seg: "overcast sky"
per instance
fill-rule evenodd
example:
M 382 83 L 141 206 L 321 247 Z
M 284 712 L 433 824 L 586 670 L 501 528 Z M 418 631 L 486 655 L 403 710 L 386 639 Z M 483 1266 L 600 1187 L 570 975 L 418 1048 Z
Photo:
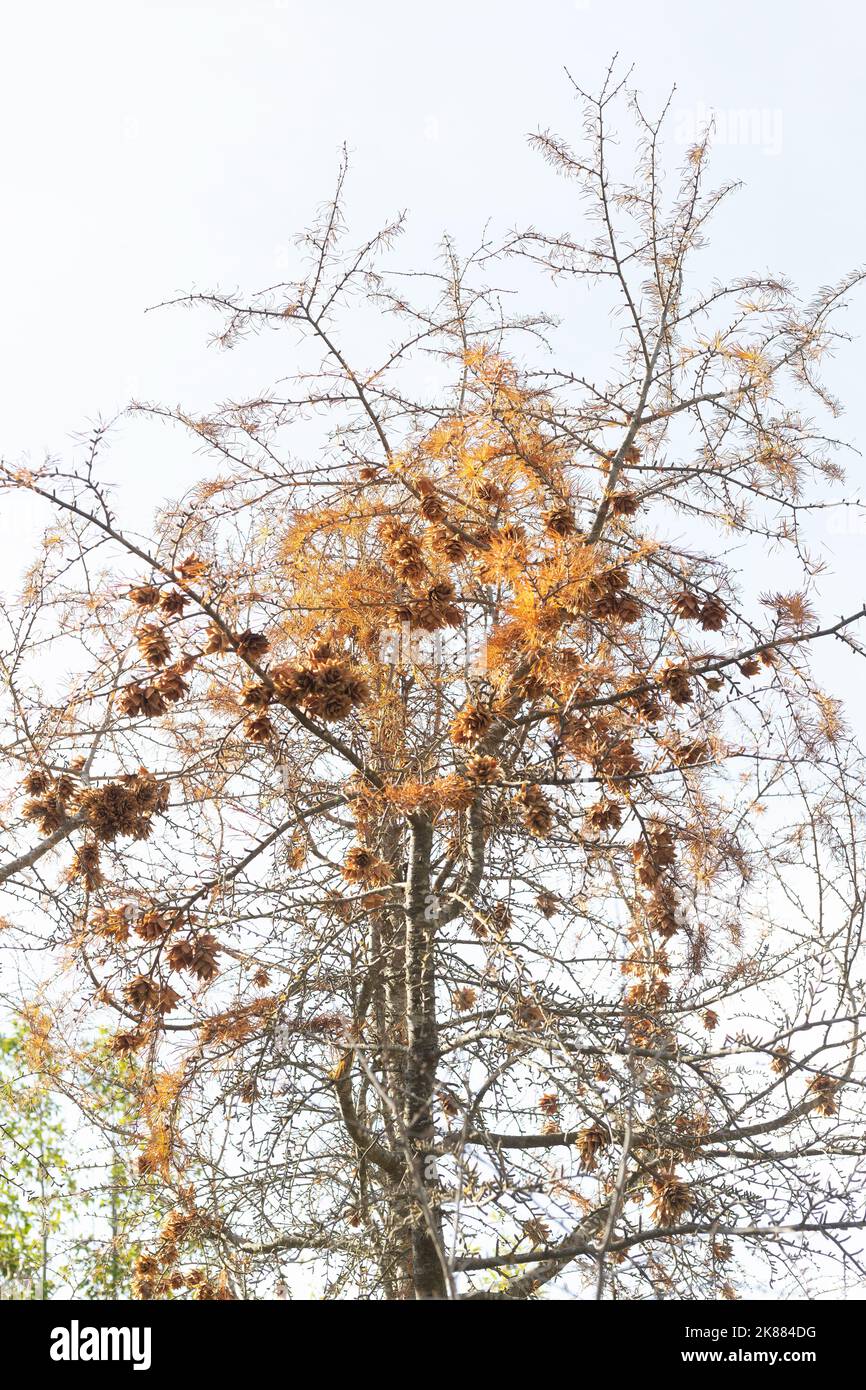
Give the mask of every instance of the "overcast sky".
M 68 451 L 70 436 L 136 396 L 205 409 L 237 385 L 237 360 L 205 348 L 211 323 L 197 315 L 144 313 L 145 307 L 193 285 L 254 286 L 291 276 L 291 240 L 333 186 L 339 146 L 347 141 L 354 158 L 347 213 L 361 234 L 403 207 L 411 213 L 406 259 L 427 263 L 444 229 L 468 248 L 489 218 L 497 231 L 528 222 L 560 231 L 580 221 L 563 185 L 526 146 L 526 133 L 545 126 L 577 140 L 580 126 L 563 63 L 583 87 L 595 88 L 617 49 L 651 108 L 676 84 L 670 135 L 682 145 L 711 109 L 719 127 L 712 173 L 746 183 L 721 219 L 705 273 L 784 272 L 806 293 L 864 260 L 863 19 L 855 3 L 729 0 L 725 5 L 588 0 L 443 0 L 427 7 L 388 0 L 210 0 L 184 4 L 144 0 L 7 5 L 0 65 L 3 143 L 2 303 L 0 448 L 6 458 Z M 150 448 L 137 437 L 116 454 L 116 468 L 135 498 L 178 492 L 205 464 L 189 449 L 182 458 L 153 435 Z M 835 568 L 825 587 L 825 617 L 866 600 L 860 580 L 866 525 L 861 518 L 840 535 L 825 522 L 817 537 Z M 854 301 L 846 325 L 859 339 L 831 364 L 830 383 L 850 407 L 839 431 L 861 446 L 866 433 L 862 388 L 866 297 Z M 9 577 L 24 549 L 19 518 L 10 513 L 0 525 L 2 576 Z M 852 459 L 853 492 L 860 493 L 858 458 Z M 573 355 L 583 349 L 576 323 Z

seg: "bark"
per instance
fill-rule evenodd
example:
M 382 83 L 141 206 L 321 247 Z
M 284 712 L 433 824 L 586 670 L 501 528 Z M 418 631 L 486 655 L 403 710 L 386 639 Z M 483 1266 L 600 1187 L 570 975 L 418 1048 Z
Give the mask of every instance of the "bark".
M 411 1157 L 412 1206 L 410 1219 L 414 1292 L 417 1300 L 446 1297 L 446 1283 L 442 1264 L 440 1224 L 434 1200 L 429 1195 L 435 1180 L 435 1164 L 432 1158 L 434 1135 L 432 1108 L 437 1062 L 437 1043 L 435 997 L 435 961 L 436 913 L 430 910 L 430 861 L 432 842 L 432 825 L 427 817 L 417 816 L 413 822 L 405 901 L 406 917 L 406 987 L 408 1051 L 405 1078 L 404 1120 Z

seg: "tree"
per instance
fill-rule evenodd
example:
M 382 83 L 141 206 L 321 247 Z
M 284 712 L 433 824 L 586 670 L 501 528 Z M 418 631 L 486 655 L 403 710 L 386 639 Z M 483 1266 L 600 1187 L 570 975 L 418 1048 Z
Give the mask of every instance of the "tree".
M 350 250 L 343 221 L 345 165 L 334 198 L 301 241 L 302 277 L 253 295 L 196 292 L 178 302 L 215 312 L 223 349 L 272 330 L 298 347 L 297 374 L 205 416 L 138 402 L 130 418 L 185 429 L 217 469 L 156 517 L 149 537 L 117 518 L 104 463 L 111 430 L 95 429 L 83 463 L 4 469 L 5 484 L 45 500 L 53 529 L 6 621 L 8 819 L 20 837 L 1 874 L 18 903 L 9 930 L 38 931 L 71 963 L 59 1012 L 114 1014 L 114 1051 L 136 1057 L 137 1167 L 162 1185 L 173 1211 L 137 1269 L 137 1292 L 159 1297 L 184 1284 L 198 1297 L 256 1297 L 280 1286 L 329 1298 L 736 1297 L 768 1283 L 781 1298 L 857 1273 L 850 1242 L 862 1227 L 862 755 L 813 668 L 829 637 L 854 661 L 863 610 L 821 621 L 807 526 L 834 501 L 843 475 L 828 421 L 839 409 L 817 374 L 856 273 L 803 304 L 783 279 L 756 275 L 705 287 L 692 267 L 711 216 L 731 189 L 706 190 L 707 141 L 690 151 L 672 196 L 661 174 L 662 126 L 611 72 L 597 98 L 574 89 L 585 116 L 583 153 L 547 133 L 534 138 L 591 224 L 585 238 L 526 229 L 462 259 L 449 241 L 435 270 L 414 276 L 390 267 L 399 221 Z M 553 275 L 561 304 L 585 287 L 617 316 L 607 378 L 555 365 L 563 337 L 550 317 L 507 312 L 503 293 L 536 269 Z M 625 179 L 609 130 L 625 103 L 637 127 L 637 169 Z M 189 1237 L 210 1252 L 200 1268 L 182 1270 Z M 785 579 L 756 585 L 768 555 Z M 45 666 L 69 675 L 40 690 Z
M 103 1038 L 76 1055 L 78 1073 L 87 1073 L 89 1097 L 87 1111 L 99 1121 L 86 1129 L 70 1124 L 70 1107 L 63 1104 L 68 1081 L 58 1066 L 59 1053 L 53 1045 L 51 1016 L 32 1006 L 0 1042 L 0 1297 L 41 1298 L 63 1295 L 89 1299 L 128 1296 L 142 1236 L 159 1225 L 151 1192 L 142 1180 L 129 1184 L 119 1152 L 118 1134 L 126 1121 L 125 1084 L 135 1061 L 111 1056 Z M 100 1130 L 113 1134 L 114 1142 L 107 1150 Z
M 49 1243 L 70 1211 L 71 1195 L 66 1177 L 67 1159 L 64 1149 L 64 1132 L 56 1107 L 41 1088 L 23 1085 L 22 1033 L 0 1039 L 0 1280 L 6 1297 L 9 1290 L 45 1296 L 50 1290 L 49 1270 Z

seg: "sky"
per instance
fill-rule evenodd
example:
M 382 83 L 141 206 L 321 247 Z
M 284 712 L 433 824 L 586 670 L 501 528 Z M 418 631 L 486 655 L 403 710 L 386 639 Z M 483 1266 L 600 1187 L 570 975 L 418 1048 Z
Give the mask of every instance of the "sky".
M 581 214 L 564 186 L 527 146 L 527 133 L 548 127 L 577 142 L 580 120 L 563 67 L 585 88 L 596 89 L 615 51 L 652 109 L 675 87 L 671 117 L 672 150 L 684 149 L 712 110 L 718 127 L 712 175 L 743 180 L 744 188 L 721 215 L 702 269 L 707 278 L 763 270 L 785 273 L 806 294 L 863 261 L 866 194 L 861 168 L 866 119 L 860 93 L 865 19 L 855 3 L 733 0 L 724 5 L 588 0 L 443 0 L 431 7 L 386 0 L 196 0 L 188 4 L 158 0 L 56 1 L 6 7 L 0 49 L 0 104 L 5 212 L 0 229 L 0 450 L 4 458 L 40 462 L 46 452 L 68 458 L 74 436 L 136 397 L 203 410 L 233 392 L 252 367 L 206 346 L 213 323 L 202 315 L 145 309 L 191 287 L 256 287 L 292 276 L 293 238 L 333 188 L 340 146 L 347 143 L 353 159 L 346 212 L 359 237 L 406 208 L 410 226 L 401 250 L 407 262 L 428 265 L 446 229 L 465 250 L 476 244 L 488 221 L 495 233 L 530 222 L 560 231 L 578 226 Z M 141 512 L 196 480 L 207 463 L 152 431 L 122 435 L 111 464 L 128 508 Z M 830 565 L 821 616 L 840 615 L 866 600 L 860 580 L 866 512 L 821 520 L 814 541 Z M 866 294 L 853 300 L 845 325 L 856 339 L 830 366 L 829 383 L 849 407 L 839 431 L 857 446 L 866 436 L 861 383 Z M 39 518 L 22 514 L 19 504 L 0 516 L 0 585 L 13 586 Z M 563 305 L 576 371 L 593 348 L 591 330 Z M 272 341 L 260 386 L 279 372 Z M 861 460 L 853 455 L 850 492 L 859 495 Z

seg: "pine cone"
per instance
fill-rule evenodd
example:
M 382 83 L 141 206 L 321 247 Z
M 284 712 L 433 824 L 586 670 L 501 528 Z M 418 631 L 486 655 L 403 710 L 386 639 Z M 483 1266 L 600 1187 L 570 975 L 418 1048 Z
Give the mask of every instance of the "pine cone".
M 274 733 L 274 727 L 266 715 L 259 715 L 245 723 L 244 730 L 246 737 L 251 741 L 257 743 L 266 743 Z
M 618 829 L 623 823 L 623 808 L 619 803 L 606 800 L 602 800 L 589 809 L 586 815 L 586 824 L 589 830 L 597 833 L 601 833 L 611 829 Z
M 142 915 L 135 924 L 135 932 L 144 939 L 150 941 L 158 939 L 169 929 L 169 925 L 165 918 L 158 912 L 154 910 L 150 910 Z
M 494 756 L 474 755 L 467 760 L 466 767 L 466 775 L 472 782 L 482 785 L 488 785 L 497 781 L 501 771 L 499 762 Z
M 699 617 L 701 626 L 704 630 L 719 631 L 724 625 L 726 614 L 726 609 L 719 599 L 711 596 L 702 606 Z
M 137 1011 L 142 1012 L 156 1008 L 160 995 L 160 987 L 149 975 L 139 974 L 126 984 L 123 989 L 124 998 L 131 1008 Z
M 137 683 L 127 686 L 121 694 L 120 703 L 122 712 L 129 717 L 135 717 L 141 715 L 148 717 L 156 717 L 165 713 L 167 706 L 165 698 L 162 693 L 156 685 L 143 687 Z
M 651 1184 L 652 1199 L 651 1208 L 653 1219 L 662 1227 L 669 1227 L 677 1224 L 691 1209 L 693 1202 L 691 1190 L 688 1184 L 682 1180 L 674 1170 L 667 1170 L 656 1174 Z
M 248 682 L 242 687 L 241 696 L 241 704 L 247 709 L 263 709 L 267 707 L 272 697 L 270 689 L 263 684 L 256 682 Z
M 574 514 L 570 508 L 564 505 L 559 505 L 548 511 L 544 517 L 545 528 L 553 535 L 563 538 L 575 534 L 576 526 Z
M 466 545 L 462 538 L 443 527 L 437 527 L 432 534 L 431 542 L 435 552 L 451 563 L 455 564 L 460 562 L 466 557 L 467 551 Z
M 594 1171 L 597 1165 L 597 1157 L 600 1151 L 610 1143 L 610 1133 L 601 1123 L 595 1122 L 592 1126 L 582 1131 L 577 1139 L 577 1145 L 581 1166 L 586 1171 Z
M 831 1076 L 824 1074 L 819 1074 L 810 1081 L 808 1089 L 815 1097 L 815 1107 L 821 1116 L 830 1117 L 836 1114 L 838 1109 L 837 1098 L 839 1087 L 838 1081 Z
M 178 566 L 176 572 L 184 581 L 193 582 L 204 576 L 207 570 L 207 563 L 194 554 L 189 554 Z
M 244 660 L 257 661 L 270 649 L 270 642 L 263 634 L 247 629 L 235 639 L 235 646 L 238 653 Z
M 477 999 L 477 994 L 475 990 L 470 987 L 460 987 L 452 992 L 451 997 L 454 1008 L 459 1012 L 467 1012 L 473 1007 Z
M 635 492 L 627 491 L 613 493 L 610 499 L 610 509 L 615 517 L 628 517 L 633 515 L 639 510 L 640 500 Z
M 101 870 L 99 846 L 91 841 L 81 846 L 76 853 L 70 871 L 70 877 L 82 879 L 88 891 L 94 891 L 102 886 L 104 881 Z
M 342 875 L 348 881 L 374 886 L 387 882 L 390 877 L 388 866 L 366 846 L 358 845 L 350 849 L 342 867 Z
M 170 616 L 181 615 L 189 602 L 189 598 L 181 591 L 177 589 L 170 589 L 162 598 L 160 604 L 161 611 Z
M 49 789 L 51 782 L 51 777 L 47 772 L 41 769 L 34 769 L 25 776 L 23 783 L 23 789 L 28 795 L 37 797 Z
M 535 836 L 546 836 L 553 826 L 553 815 L 546 797 L 540 788 L 530 784 L 525 784 L 514 800 L 516 805 L 522 809 L 524 826 Z
M 682 591 L 672 598 L 672 607 L 675 615 L 680 618 L 692 621 L 698 621 L 701 616 L 703 606 L 699 597 L 687 591 Z
M 223 655 L 231 649 L 231 641 L 228 635 L 222 628 L 215 624 L 211 624 L 207 631 L 207 638 L 204 648 L 204 654 Z
M 187 939 L 173 944 L 168 951 L 168 963 L 171 969 L 177 971 L 189 970 L 195 958 L 195 948 L 192 942 Z
M 127 597 L 134 605 L 144 610 L 154 608 L 159 601 L 160 597 L 160 589 L 152 584 L 148 584 L 133 587 L 129 591 Z
M 172 668 L 164 673 L 158 684 L 159 691 L 165 700 L 171 702 L 176 702 L 183 698 L 188 692 L 189 687 L 177 669 Z
M 212 934 L 206 933 L 195 939 L 193 956 L 189 967 L 192 973 L 201 981 L 209 982 L 219 973 L 219 969 L 216 958 L 221 948 L 220 944 Z
M 683 667 L 670 666 L 663 673 L 661 679 L 661 687 L 675 705 L 682 705 L 691 703 L 693 699 L 691 684 L 687 674 Z
M 159 668 L 166 663 L 170 655 L 170 644 L 167 636 L 163 629 L 154 624 L 147 624 L 138 631 L 137 644 L 143 658 L 149 665 Z
M 493 719 L 492 713 L 489 708 L 468 704 L 460 711 L 452 722 L 450 730 L 451 741 L 458 745 L 478 743 L 492 727 Z

